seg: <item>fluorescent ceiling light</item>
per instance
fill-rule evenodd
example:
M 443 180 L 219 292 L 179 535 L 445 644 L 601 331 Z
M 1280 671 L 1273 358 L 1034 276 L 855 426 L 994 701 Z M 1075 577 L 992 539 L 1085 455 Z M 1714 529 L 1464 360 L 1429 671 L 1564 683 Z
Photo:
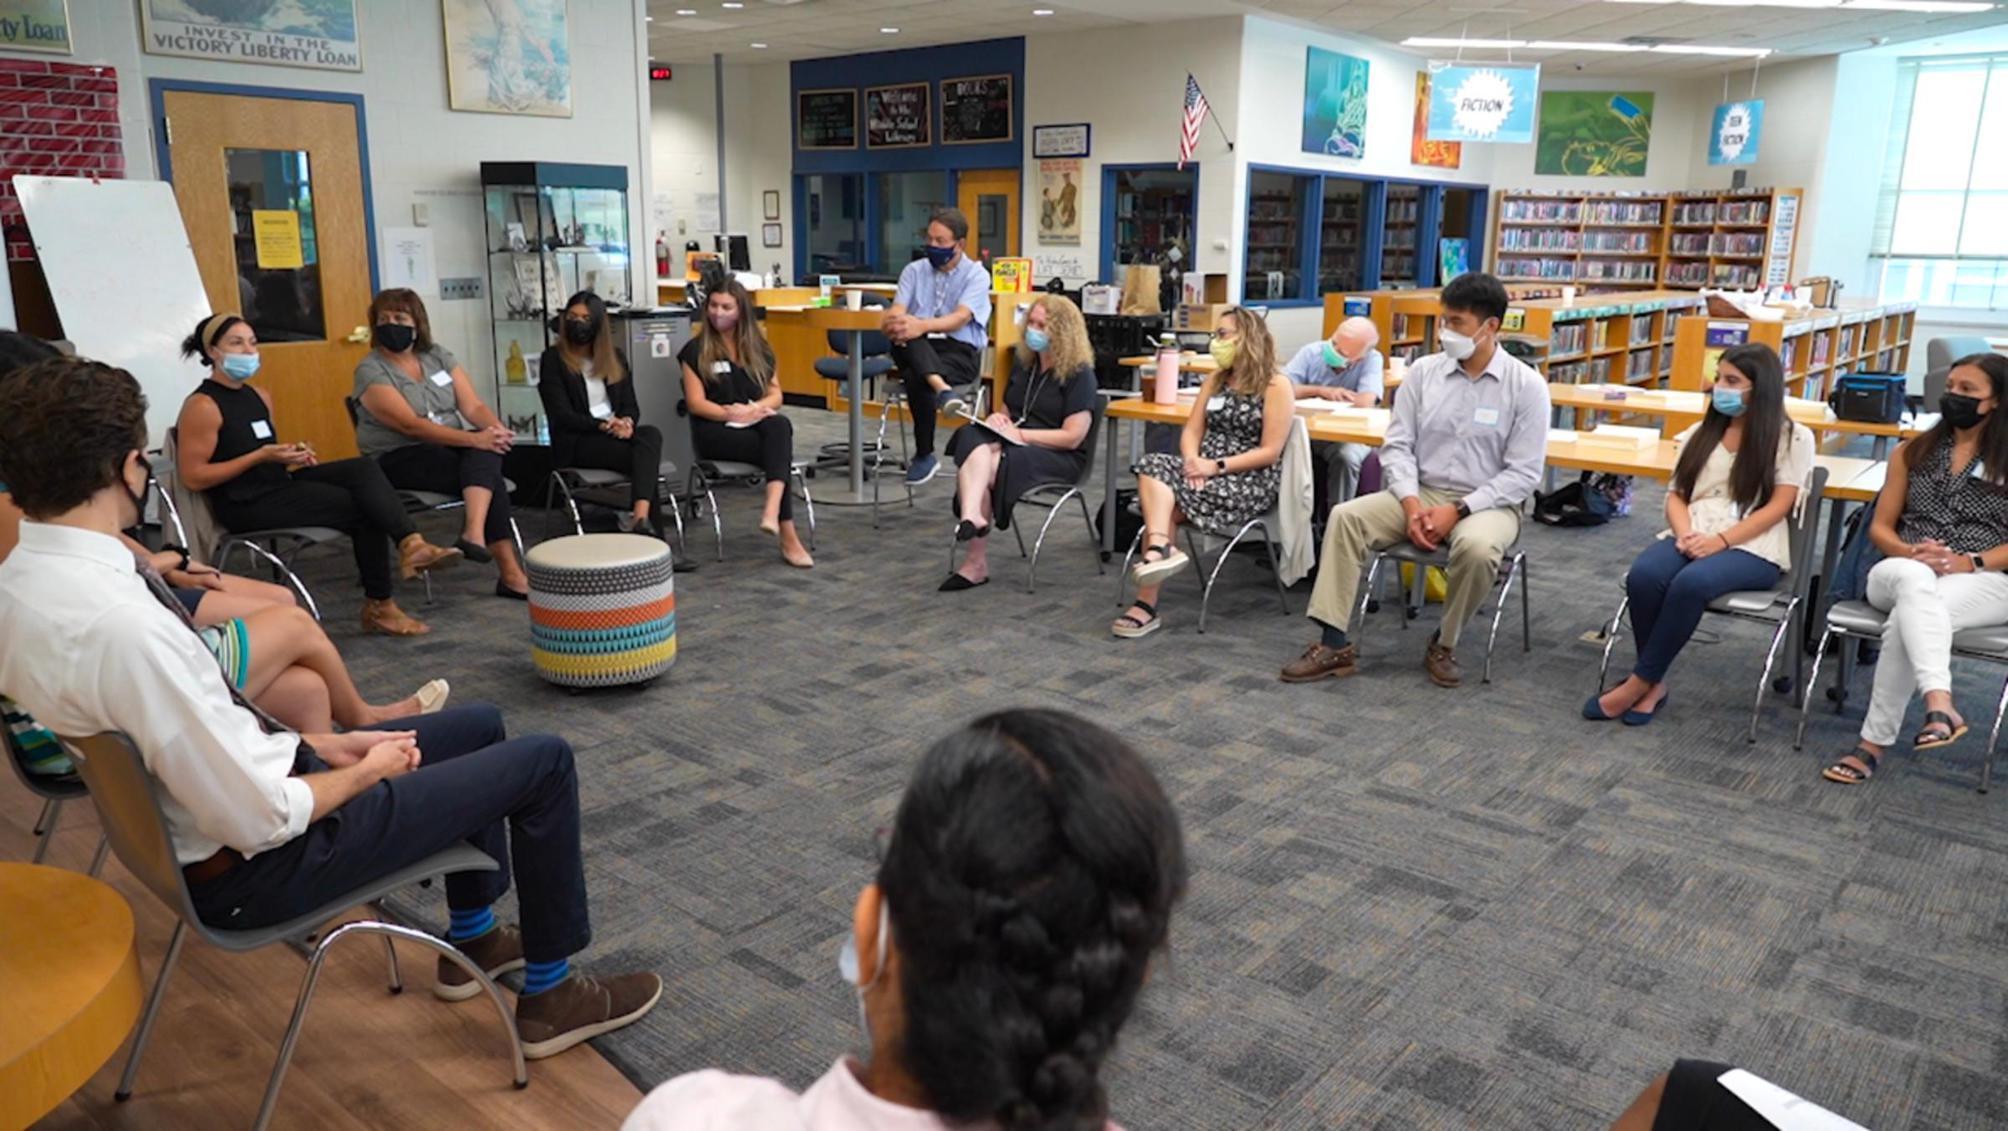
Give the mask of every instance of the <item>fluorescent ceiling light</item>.
M 1676 45 L 1661 44 L 1651 47 L 1650 51 L 1664 53 L 1735 57 L 1763 58 L 1772 53 L 1772 49 L 1711 46 L 1686 44 Z
M 1841 0 L 1683 0 L 1687 3 L 1704 6 L 1743 7 L 1766 7 L 1796 9 L 1818 9 L 1833 8 L 1843 6 Z
M 697 15 L 697 11 L 693 9 L 677 9 L 674 15 L 681 16 L 693 16 Z
M 1925 13 L 1975 13 L 1993 10 L 1997 5 L 1991 3 L 1969 2 L 1965 0 L 1848 0 L 1841 6 L 1848 9 Z
M 899 32 L 899 28 L 895 27 L 882 27 L 878 30 L 883 34 L 896 34 Z
M 1627 53 L 1647 50 L 1645 45 L 1605 42 L 1587 42 L 1547 41 L 1530 41 L 1524 45 L 1526 49 L 1533 50 L 1611 52 Z
M 1987 12 L 1999 8 L 2000 4 L 1979 0 L 1607 0 L 1613 3 L 1664 5 L 1682 3 L 1701 6 L 1758 7 L 1793 9 L 1843 9 L 1947 14 Z
M 1401 42 L 1406 46 L 1450 48 L 1502 49 L 1520 48 L 1526 45 L 1523 40 L 1508 39 L 1452 38 L 1432 37 L 1410 37 Z
M 1041 8 L 1033 9 L 1031 14 L 1036 17 L 1042 17 L 1054 15 L 1053 9 Z
M 754 49 L 763 49 L 767 48 L 768 44 L 764 42 L 750 42 L 750 47 Z

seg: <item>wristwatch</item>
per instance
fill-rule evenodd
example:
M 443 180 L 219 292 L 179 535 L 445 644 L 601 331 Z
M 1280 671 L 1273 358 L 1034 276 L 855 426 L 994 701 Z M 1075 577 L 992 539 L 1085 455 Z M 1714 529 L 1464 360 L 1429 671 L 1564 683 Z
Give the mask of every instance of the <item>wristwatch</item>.
M 1987 572 L 1987 568 L 1984 562 L 1982 555 L 1976 553 L 1968 556 L 1973 573 Z
M 1466 501 L 1460 499 L 1455 505 L 1455 510 L 1457 515 L 1460 520 L 1469 518 L 1472 512 Z
M 179 558 L 178 564 L 173 567 L 173 571 L 187 571 L 191 561 L 187 548 L 179 545 L 171 544 L 163 544 L 161 548 L 163 552 L 175 552 Z
M 1228 472 L 1227 463 L 1225 459 L 1215 459 L 1216 470 L 1216 474 L 1224 475 Z

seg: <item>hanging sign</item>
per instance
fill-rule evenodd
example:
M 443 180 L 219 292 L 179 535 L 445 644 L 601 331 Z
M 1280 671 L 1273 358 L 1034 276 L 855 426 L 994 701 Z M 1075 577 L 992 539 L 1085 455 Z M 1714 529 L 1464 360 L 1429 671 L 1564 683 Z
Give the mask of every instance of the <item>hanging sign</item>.
M 1451 66 L 1435 70 L 1431 75 L 1427 141 L 1529 143 L 1533 141 L 1540 66 Z
M 1749 100 L 1722 104 L 1715 107 L 1709 143 L 1708 162 L 1712 165 L 1746 165 L 1756 163 L 1764 110 L 1764 100 Z

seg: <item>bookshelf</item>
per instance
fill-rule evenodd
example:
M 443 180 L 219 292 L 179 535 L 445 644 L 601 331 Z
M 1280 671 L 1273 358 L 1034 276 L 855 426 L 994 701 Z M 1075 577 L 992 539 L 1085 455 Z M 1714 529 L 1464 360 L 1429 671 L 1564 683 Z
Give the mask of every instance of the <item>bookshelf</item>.
M 1713 358 L 1730 346 L 1752 341 L 1773 347 L 1785 364 L 1787 395 L 1824 401 L 1831 393 L 1836 376 L 1857 372 L 1906 372 L 1916 320 L 1916 303 L 1853 305 L 1831 310 L 1816 309 L 1804 318 L 1777 322 L 1700 315 L 1679 325 L 1669 388 L 1688 390 L 1704 390 L 1712 378 Z M 1690 416 L 1679 427 L 1693 422 Z
M 1493 230 L 1493 270 L 1507 283 L 1567 284 L 1600 290 L 1718 287 L 1740 289 L 1787 284 L 1791 279 L 1802 193 L 1793 187 L 1758 190 L 1619 194 L 1502 191 L 1497 194 Z

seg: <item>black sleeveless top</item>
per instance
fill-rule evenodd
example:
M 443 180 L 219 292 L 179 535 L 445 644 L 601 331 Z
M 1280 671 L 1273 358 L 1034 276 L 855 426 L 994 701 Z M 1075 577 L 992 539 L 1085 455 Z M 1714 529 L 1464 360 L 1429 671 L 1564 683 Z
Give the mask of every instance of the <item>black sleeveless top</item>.
M 276 441 L 276 431 L 267 405 L 256 390 L 247 386 L 231 389 L 214 380 L 205 379 L 195 392 L 207 396 L 216 403 L 222 418 L 211 463 L 220 463 L 239 458 Z M 287 485 L 289 478 L 283 466 L 276 463 L 260 464 L 207 492 L 225 500 L 241 502 L 252 500 Z
M 1982 553 L 2008 542 L 2008 490 L 1985 479 L 1978 457 L 1966 468 L 1956 471 L 1952 466 L 1954 442 L 1947 435 L 1919 465 L 1909 469 L 1904 509 L 1897 524 L 1899 538 L 1911 543 L 1933 538 L 1961 554 Z

